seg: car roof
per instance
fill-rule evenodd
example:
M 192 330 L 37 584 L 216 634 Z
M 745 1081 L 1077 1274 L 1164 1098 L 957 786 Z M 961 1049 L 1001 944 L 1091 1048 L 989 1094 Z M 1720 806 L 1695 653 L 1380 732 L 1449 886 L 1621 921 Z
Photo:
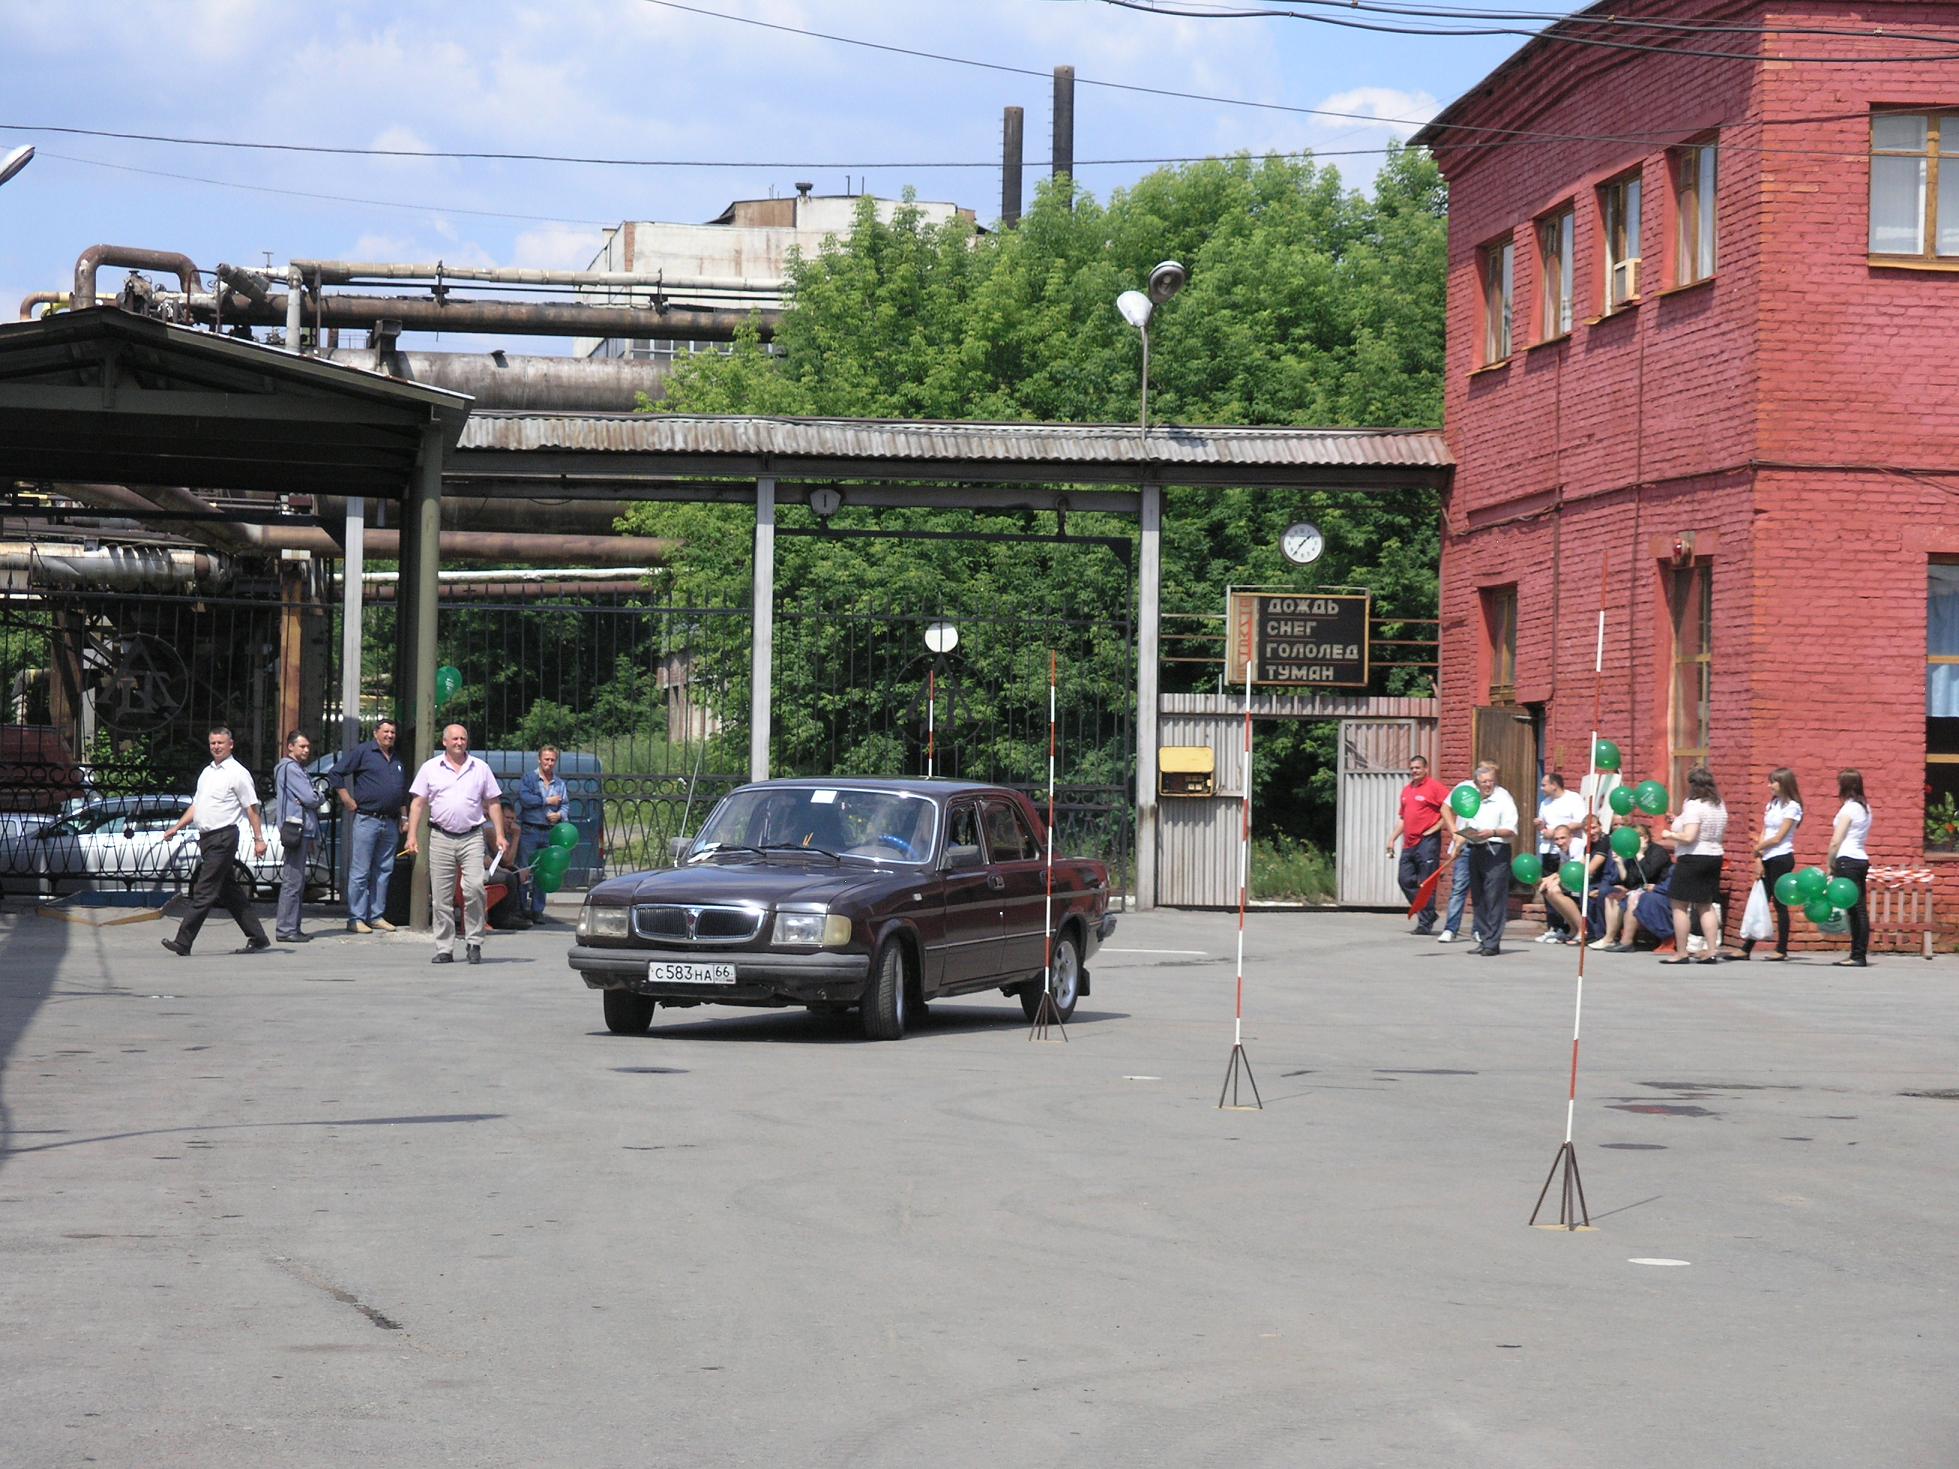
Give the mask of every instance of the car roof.
M 740 790 L 783 789 L 827 789 L 850 788 L 893 792 L 945 799 L 964 794 L 1018 794 L 1009 788 L 993 784 L 937 778 L 858 776 L 835 776 L 770 779 L 741 786 Z

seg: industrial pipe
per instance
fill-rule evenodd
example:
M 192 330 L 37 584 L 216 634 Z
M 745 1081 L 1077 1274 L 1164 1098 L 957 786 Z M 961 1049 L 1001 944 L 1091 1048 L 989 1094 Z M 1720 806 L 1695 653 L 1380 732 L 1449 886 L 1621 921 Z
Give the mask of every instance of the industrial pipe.
M 641 393 L 656 401 L 662 394 L 672 366 L 669 362 L 612 358 L 405 351 L 398 350 L 383 360 L 394 377 L 472 396 L 475 408 L 513 409 L 539 412 L 634 411 Z M 342 348 L 324 354 L 332 361 L 373 370 L 376 356 L 371 348 Z
M 30 293 L 24 297 L 21 303 L 18 320 L 25 321 L 37 319 L 36 307 L 44 306 L 67 307 L 70 300 L 69 293 L 41 291 Z
M 670 276 L 662 272 L 562 271 L 527 268 L 454 266 L 438 261 L 431 264 L 314 260 L 295 260 L 290 263 L 305 279 L 330 286 L 375 279 L 423 280 L 459 280 L 518 285 L 639 288 L 679 291 L 695 290 L 778 296 L 791 288 L 786 277 L 740 277 Z
M 671 303 L 664 307 L 537 302 L 516 303 L 322 293 L 318 302 L 307 301 L 304 316 L 317 326 L 371 329 L 380 321 L 396 322 L 405 331 L 418 331 L 676 340 L 732 341 L 740 329 L 753 323 L 762 340 L 772 340 L 781 311 L 700 309 Z M 289 293 L 269 297 L 266 303 L 227 301 L 221 314 L 224 325 L 279 325 L 288 323 Z M 196 294 L 186 301 L 191 318 L 203 324 L 220 320 L 217 295 Z
M 200 271 L 188 256 L 174 252 L 104 244 L 87 247 L 76 260 L 71 309 L 81 310 L 96 304 L 96 277 L 99 267 L 112 265 L 169 272 L 178 276 L 182 292 L 189 298 L 200 289 Z
M 167 593 L 226 586 L 234 576 L 231 560 L 207 552 L 156 547 L 115 546 L 92 549 L 84 546 L 20 542 L 0 544 L 0 586 L 9 591 L 48 590 L 83 592 Z

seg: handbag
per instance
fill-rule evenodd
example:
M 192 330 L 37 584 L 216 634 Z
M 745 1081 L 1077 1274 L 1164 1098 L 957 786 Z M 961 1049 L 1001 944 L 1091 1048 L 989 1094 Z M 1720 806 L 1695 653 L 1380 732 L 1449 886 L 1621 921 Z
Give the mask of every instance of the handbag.
M 1760 941 L 1774 938 L 1776 933 L 1769 900 L 1764 884 L 1758 879 L 1752 887 L 1741 925 L 1740 935 L 1743 940 Z
M 304 838 L 304 820 L 296 817 L 283 820 L 280 825 L 280 837 L 283 845 L 289 850 L 297 849 Z

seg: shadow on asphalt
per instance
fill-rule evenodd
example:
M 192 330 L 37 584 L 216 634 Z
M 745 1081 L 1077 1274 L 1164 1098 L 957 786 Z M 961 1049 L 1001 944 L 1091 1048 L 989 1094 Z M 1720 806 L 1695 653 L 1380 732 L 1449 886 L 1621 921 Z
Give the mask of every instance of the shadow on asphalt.
M 807 1011 L 786 1009 L 755 1014 L 656 1023 L 647 1036 L 616 1036 L 599 1029 L 587 1034 L 611 1040 L 645 1041 L 649 1039 L 813 1045 L 842 1044 L 879 1044 L 863 1038 L 856 1013 L 822 1015 Z M 1026 1031 L 1029 1023 L 1016 1006 L 949 1006 L 934 1002 L 923 1018 L 914 1018 L 907 1027 L 905 1041 L 930 1040 L 934 1035 Z M 1127 1012 L 1077 1011 L 1067 1028 L 1129 1018 Z
M 84 931 L 65 922 L 34 916 L 32 898 L 9 895 L 6 905 L 8 915 L 4 932 L 0 932 L 0 1169 L 14 1150 L 15 1126 L 9 1096 L 7 1069 L 15 1050 L 53 991 L 56 973 L 75 935 Z

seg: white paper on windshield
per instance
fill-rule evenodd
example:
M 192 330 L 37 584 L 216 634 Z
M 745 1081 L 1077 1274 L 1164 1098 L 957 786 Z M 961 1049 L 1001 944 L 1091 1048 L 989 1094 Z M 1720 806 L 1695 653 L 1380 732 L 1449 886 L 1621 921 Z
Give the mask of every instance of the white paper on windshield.
M 835 802 L 839 793 L 835 790 L 817 790 L 810 793 L 811 804 L 827 804 Z

